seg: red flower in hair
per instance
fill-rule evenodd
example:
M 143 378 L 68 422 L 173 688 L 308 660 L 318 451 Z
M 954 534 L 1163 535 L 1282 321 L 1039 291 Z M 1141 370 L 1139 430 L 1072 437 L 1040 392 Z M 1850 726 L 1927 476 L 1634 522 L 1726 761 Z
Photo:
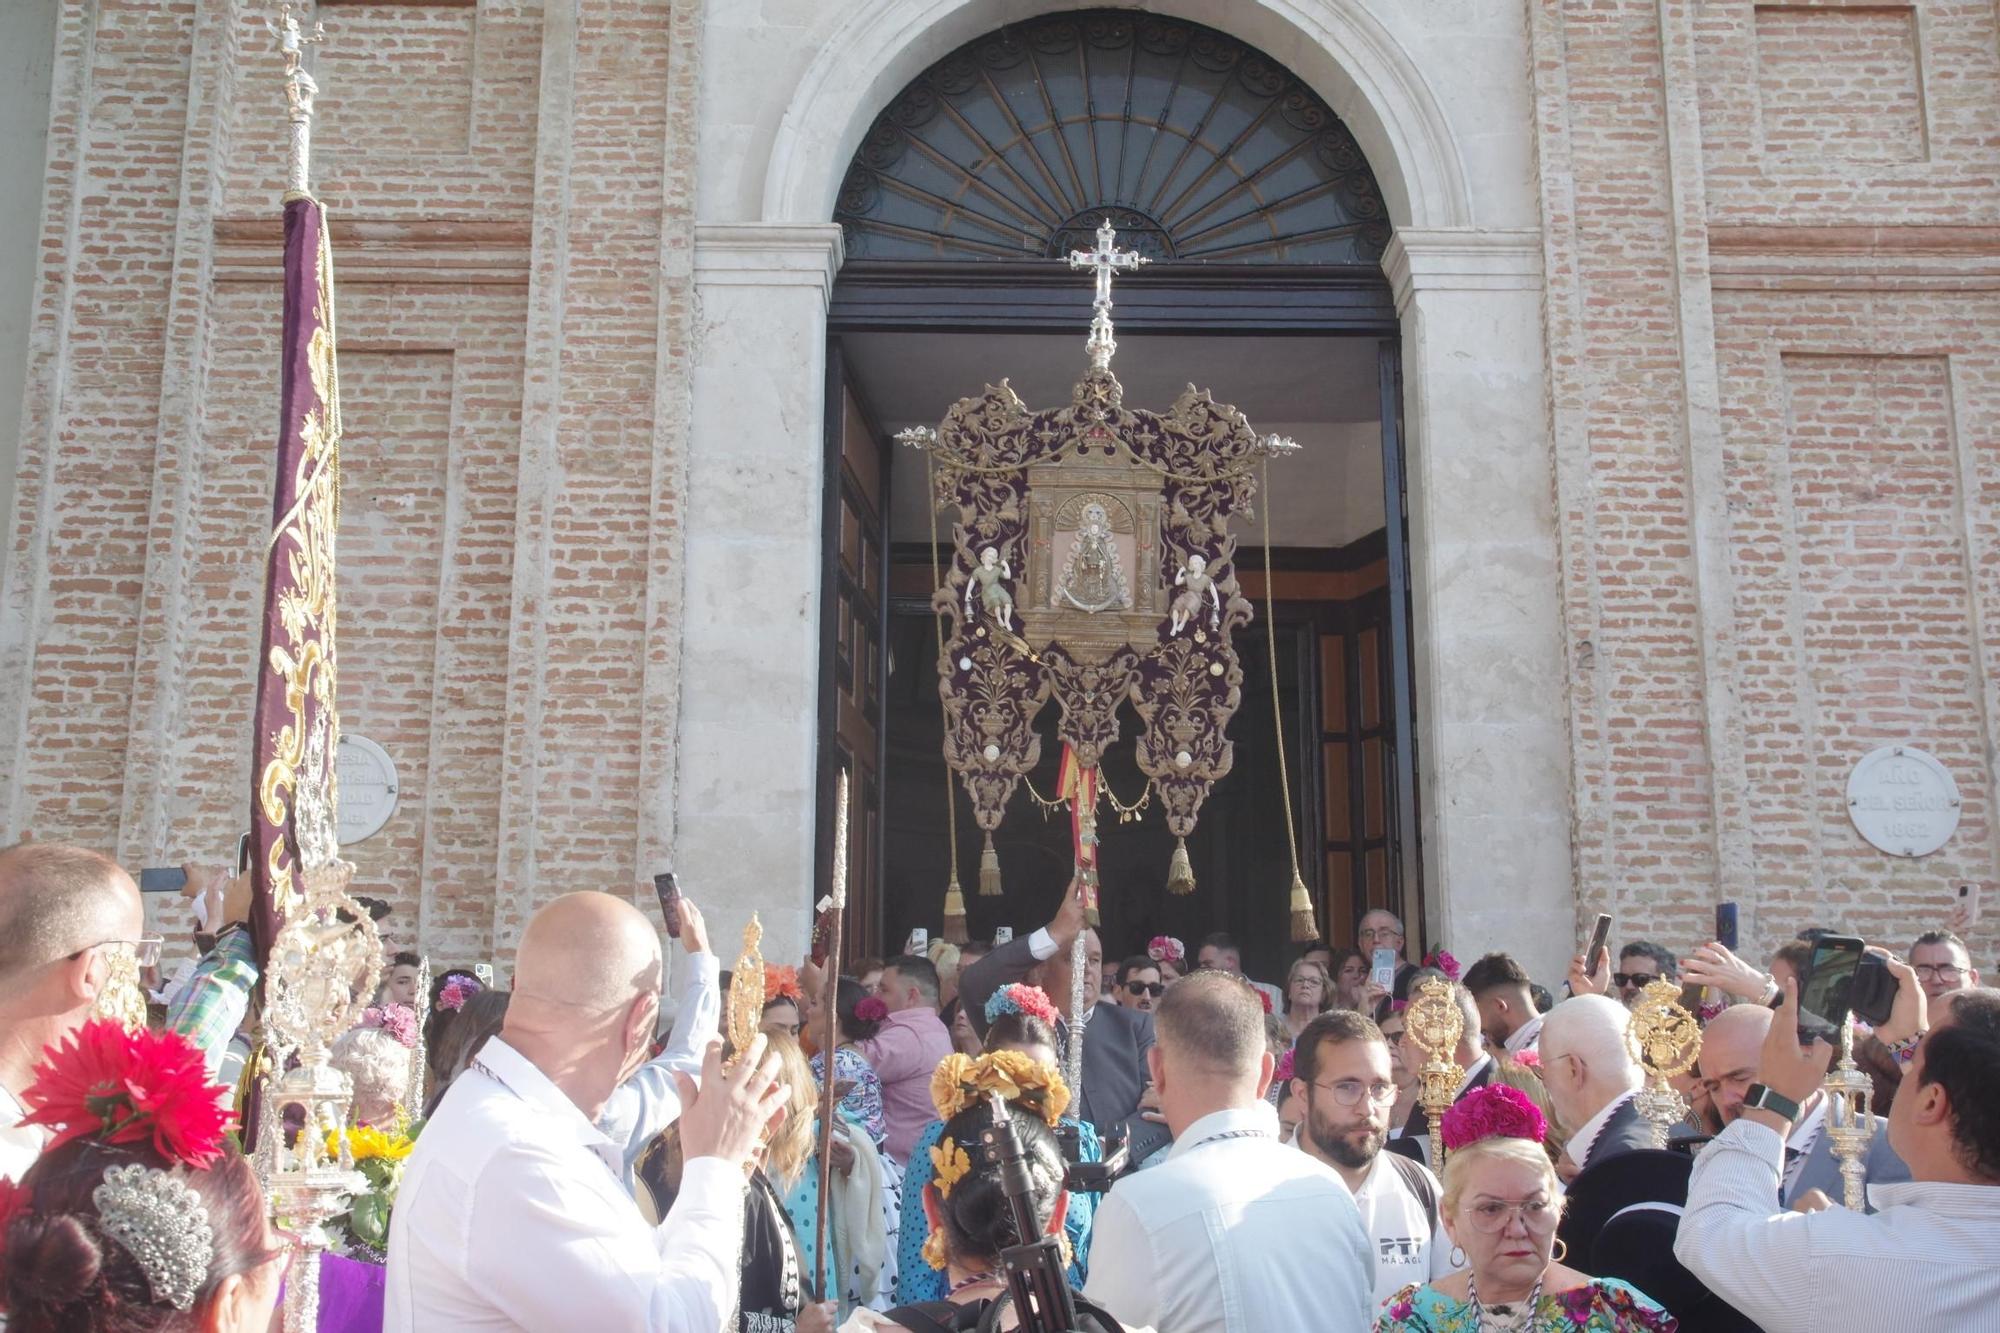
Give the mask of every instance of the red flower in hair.
M 4 1251 L 8 1230 L 16 1213 L 31 1205 L 31 1194 L 30 1190 L 5 1177 L 0 1177 L 0 1251 Z
M 889 1013 L 885 1002 L 877 996 L 870 995 L 864 997 L 855 1004 L 854 1014 L 858 1021 L 873 1023 L 879 1023 L 888 1019 Z
M 85 1024 L 58 1046 L 49 1047 L 21 1099 L 30 1112 L 20 1122 L 57 1129 L 48 1151 L 77 1138 L 98 1137 L 109 1143 L 150 1143 L 161 1158 L 203 1169 L 219 1157 L 221 1141 L 234 1115 L 227 1109 L 228 1090 L 210 1081 L 200 1050 L 177 1032 L 128 1031 L 118 1022 L 99 1019 Z
M 1539 1144 L 1546 1139 L 1547 1125 L 1543 1114 L 1522 1091 L 1504 1084 L 1493 1084 L 1471 1090 L 1446 1111 L 1440 1121 L 1440 1132 L 1446 1151 L 1455 1151 L 1484 1139 L 1495 1137 L 1523 1138 Z
M 1434 951 L 1424 959 L 1423 966 L 1434 968 L 1442 973 L 1450 980 L 1455 982 L 1459 980 L 1461 971 L 1460 965 L 1450 953 L 1442 949 Z
M 1281 1088 L 1295 1077 L 1295 1048 L 1288 1050 L 1276 1061 L 1272 1078 L 1273 1088 Z
M 764 1000 L 766 1004 L 781 998 L 798 1003 L 803 999 L 795 967 L 772 964 L 766 964 L 764 978 Z
M 1268 993 L 1258 989 L 1256 993 L 1261 1003 L 1263 1011 L 1267 1016 L 1274 1012 L 1272 1001 Z
M 1058 1011 L 1048 995 L 1039 987 L 1023 983 L 1014 983 L 1003 987 L 989 998 L 983 1014 L 989 1023 L 1007 1013 L 1021 1013 L 1038 1019 L 1053 1028 L 1058 1024 Z

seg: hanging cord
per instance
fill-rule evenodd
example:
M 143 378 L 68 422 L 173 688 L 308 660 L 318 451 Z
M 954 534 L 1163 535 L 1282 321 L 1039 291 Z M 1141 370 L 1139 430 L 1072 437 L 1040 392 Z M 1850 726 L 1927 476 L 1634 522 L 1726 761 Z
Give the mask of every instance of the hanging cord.
M 1292 792 L 1290 787 L 1279 686 L 1274 606 L 1274 584 L 1272 568 L 1271 495 L 1268 483 L 1268 460 L 1267 456 L 1260 464 L 1260 504 L 1262 508 L 1264 533 L 1263 554 L 1267 642 L 1274 717 L 1274 729 L 1292 875 L 1290 898 L 1291 936 L 1296 943 L 1318 938 L 1316 915 L 1300 871 Z
M 956 803 L 951 769 L 947 763 L 944 777 L 949 845 L 949 873 L 944 906 L 943 936 L 950 943 L 963 943 L 966 939 L 965 911 L 959 879 L 956 830 Z M 930 451 L 926 450 L 927 503 L 930 523 L 930 554 L 934 588 L 942 589 L 944 585 L 938 555 L 938 496 L 935 483 L 935 464 Z M 945 662 L 946 642 L 942 619 L 933 607 L 932 614 L 940 663 Z M 950 720 L 941 695 L 940 706 L 942 725 L 948 732 Z

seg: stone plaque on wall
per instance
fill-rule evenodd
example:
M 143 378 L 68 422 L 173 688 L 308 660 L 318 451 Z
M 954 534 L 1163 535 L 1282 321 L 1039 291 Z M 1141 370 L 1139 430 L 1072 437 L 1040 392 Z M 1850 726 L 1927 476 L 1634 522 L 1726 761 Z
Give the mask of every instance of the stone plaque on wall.
M 1952 776 L 1934 756 L 1909 745 L 1880 747 L 1864 757 L 1854 768 L 1847 785 L 1848 809 L 1857 831 L 1874 847 L 1893 856 L 1918 857 L 1938 851 L 1950 838 L 1959 822 L 1961 798 Z
M 337 829 L 338 842 L 343 846 L 363 841 L 379 832 L 395 814 L 398 801 L 398 784 L 395 764 L 382 746 L 363 736 L 347 733 L 340 735 L 337 759 L 339 800 Z

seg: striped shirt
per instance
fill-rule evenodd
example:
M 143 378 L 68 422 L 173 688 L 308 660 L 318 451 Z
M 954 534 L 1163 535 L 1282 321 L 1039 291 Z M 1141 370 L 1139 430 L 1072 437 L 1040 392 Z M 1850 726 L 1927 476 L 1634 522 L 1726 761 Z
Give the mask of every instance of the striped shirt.
M 1862 1216 L 1837 1207 L 1810 1214 L 1788 1213 L 1778 1203 L 1784 1140 L 1767 1126 L 1740 1119 L 1704 1148 L 1696 1160 L 1675 1247 L 1675 1256 L 1721 1298 L 1771 1333 L 1836 1327 L 1970 1330 L 2000 1328 L 2000 1187 L 1924 1182 L 1875 1185 L 1868 1192 L 1876 1213 Z

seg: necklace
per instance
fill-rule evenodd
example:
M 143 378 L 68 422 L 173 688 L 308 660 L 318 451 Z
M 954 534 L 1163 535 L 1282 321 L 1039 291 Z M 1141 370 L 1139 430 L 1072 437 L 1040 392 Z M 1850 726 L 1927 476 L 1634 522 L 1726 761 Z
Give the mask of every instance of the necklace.
M 1480 1333 L 1490 1329 L 1498 1333 L 1534 1333 L 1546 1269 L 1543 1275 L 1538 1276 L 1525 1303 L 1518 1310 L 1505 1306 L 1497 1307 L 1490 1313 L 1484 1309 L 1477 1291 L 1476 1277 L 1468 1271 L 1468 1305 L 1472 1329 Z
M 999 1279 L 991 1271 L 972 1275 L 949 1287 L 946 1293 L 947 1299 L 973 1287 L 995 1282 Z

